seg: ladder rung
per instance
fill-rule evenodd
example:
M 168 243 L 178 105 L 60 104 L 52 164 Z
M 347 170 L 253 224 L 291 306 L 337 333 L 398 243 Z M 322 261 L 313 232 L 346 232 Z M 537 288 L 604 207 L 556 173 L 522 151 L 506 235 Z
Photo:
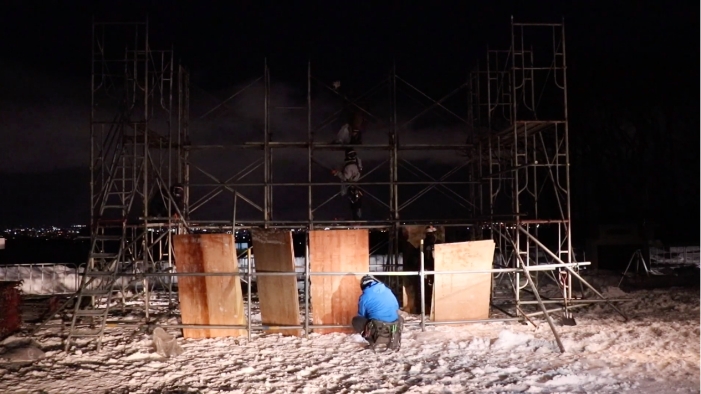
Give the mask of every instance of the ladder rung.
M 121 205 L 106 205 L 105 204 L 104 209 L 125 209 L 128 207 Z
M 102 316 L 106 314 L 107 309 L 91 309 L 89 310 L 81 309 L 76 312 L 76 316 L 94 316 L 92 317 L 98 316 Z
M 119 255 L 118 254 L 112 253 L 90 253 L 89 256 L 91 258 L 102 259 L 106 259 L 115 258 Z
M 96 234 L 95 239 L 102 241 L 118 241 L 122 239 L 122 237 L 118 235 L 97 235 Z
M 98 224 L 121 224 L 124 222 L 126 222 L 126 218 L 116 218 L 112 219 L 104 218 L 100 218 L 96 220 Z
M 101 335 L 100 331 L 98 329 L 97 331 L 93 330 L 91 331 L 75 331 L 70 334 L 71 337 L 100 337 Z
M 99 227 L 104 228 L 113 228 L 117 229 L 118 228 L 122 228 L 122 224 L 120 223 L 108 223 L 104 224 L 99 224 Z

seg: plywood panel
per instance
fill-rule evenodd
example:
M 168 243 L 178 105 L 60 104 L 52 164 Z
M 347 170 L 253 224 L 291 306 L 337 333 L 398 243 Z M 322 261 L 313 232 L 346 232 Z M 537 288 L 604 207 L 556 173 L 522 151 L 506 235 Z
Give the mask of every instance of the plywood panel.
M 469 273 L 467 274 L 436 274 L 434 282 L 434 299 L 431 319 L 435 321 L 450 321 L 480 319 L 486 319 L 489 315 L 489 305 L 491 286 L 491 273 Z M 491 269 L 495 246 L 493 240 L 483 240 L 457 243 L 439 244 L 435 245 L 435 271 L 484 270 Z
M 321 230 L 309 232 L 310 264 L 310 272 L 369 272 L 369 236 L 367 230 L 335 230 L 325 231 Z M 357 314 L 358 300 L 361 293 L 360 284 L 360 276 L 351 274 L 340 276 L 311 276 L 311 299 L 313 324 L 318 325 L 322 324 L 327 325 L 337 324 L 349 325 L 353 317 Z M 316 333 L 346 332 L 352 332 L 352 329 L 315 329 Z
M 299 325 L 299 300 L 296 276 L 257 276 L 257 284 L 262 320 L 263 325 Z M 295 272 L 294 253 L 292 241 L 292 233 L 288 231 L 253 229 L 252 232 L 255 267 L 256 272 Z M 301 329 L 275 329 L 268 332 L 276 332 L 285 335 L 301 335 Z
M 182 276 L 178 278 L 178 284 L 182 324 L 215 324 L 246 325 L 242 296 L 240 278 L 236 276 L 194 276 L 190 277 Z M 223 234 L 188 234 L 174 236 L 174 249 L 177 272 L 204 272 L 208 273 L 225 272 L 238 272 L 233 235 Z M 245 335 L 247 330 L 231 329 L 183 329 L 184 338 L 204 338 Z

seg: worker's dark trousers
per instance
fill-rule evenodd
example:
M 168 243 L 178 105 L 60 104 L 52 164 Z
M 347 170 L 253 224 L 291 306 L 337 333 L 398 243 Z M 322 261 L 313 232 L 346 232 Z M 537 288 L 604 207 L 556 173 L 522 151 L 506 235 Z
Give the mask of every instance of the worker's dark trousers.
M 361 220 L 362 218 L 362 212 L 361 208 L 357 207 L 356 207 L 352 204 L 351 203 L 352 216 L 352 220 Z
M 362 200 L 359 198 L 356 202 L 352 201 L 350 202 L 350 206 L 352 214 L 352 220 L 361 220 L 362 218 Z
M 353 130 L 350 134 L 350 144 L 355 145 L 361 145 L 362 143 L 362 133 L 358 130 Z
M 355 331 L 362 334 L 365 329 L 365 327 L 369 320 L 361 316 L 354 316 L 352 320 L 352 325 Z

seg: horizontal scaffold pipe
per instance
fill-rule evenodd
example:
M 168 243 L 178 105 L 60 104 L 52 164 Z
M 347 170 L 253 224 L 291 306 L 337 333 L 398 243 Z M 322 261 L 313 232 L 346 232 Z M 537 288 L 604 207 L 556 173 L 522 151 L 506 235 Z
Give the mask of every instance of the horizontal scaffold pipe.
M 523 219 L 519 221 L 518 222 L 518 223 L 525 224 L 558 224 L 569 223 L 570 221 L 571 220 L 559 219 Z
M 474 226 L 476 221 L 485 222 L 492 220 L 498 220 L 500 223 L 506 220 L 514 220 L 512 215 L 496 215 L 492 218 L 464 218 L 455 220 L 441 219 L 392 219 L 370 220 L 313 220 L 313 224 L 324 227 L 335 228 L 358 227 L 364 225 L 377 225 L 386 226 L 394 224 L 399 225 L 416 225 L 429 224 L 445 226 Z M 299 228 L 304 227 L 311 222 L 308 220 L 284 220 L 274 221 L 254 220 L 242 220 L 236 224 L 236 229 L 256 228 L 260 225 L 266 224 L 282 226 L 294 226 L 291 228 Z M 212 220 L 200 219 L 188 221 L 189 227 L 199 227 L 204 228 L 211 225 L 215 228 L 230 229 L 232 221 L 214 219 Z M 497 219 L 501 217 L 505 219 Z
M 159 326 L 165 329 L 235 329 L 248 330 L 249 326 L 245 325 L 205 324 L 200 325 L 196 324 L 168 324 Z M 486 323 L 515 321 L 522 320 L 516 316 L 511 318 L 475 319 L 471 320 L 449 321 L 437 321 L 425 322 L 426 325 L 449 325 L 479 323 Z M 291 329 L 305 329 L 305 325 L 258 325 L 252 324 L 250 330 L 261 331 Z M 117 321 L 110 321 L 106 323 L 106 327 L 111 328 L 131 328 L 144 327 L 148 323 L 128 323 Z M 333 329 L 352 328 L 352 325 L 320 325 L 308 324 L 309 331 L 316 329 Z M 405 322 L 403 326 L 414 327 L 420 327 L 420 322 Z M 58 328 L 63 327 L 62 325 L 46 325 L 45 328 Z
M 458 185 L 481 184 L 477 181 L 401 181 L 393 182 L 389 181 L 369 182 L 342 182 L 338 181 L 336 182 L 271 182 L 266 184 L 262 182 L 258 183 L 191 183 L 187 185 L 190 187 L 219 187 L 223 186 L 234 187 L 249 187 L 272 186 L 337 186 L 343 184 L 362 186 L 383 185 Z
M 527 135 L 531 136 L 555 127 L 558 125 L 564 125 L 568 122 L 564 120 L 515 120 L 512 125 L 505 127 L 500 130 L 494 130 L 483 134 L 480 138 L 483 145 L 490 139 L 501 139 L 503 148 L 510 146 L 514 143 L 513 137 Z
M 404 221 L 396 220 L 392 221 L 382 220 L 354 221 L 334 221 L 314 220 L 312 224 L 309 220 L 301 221 L 268 221 L 269 228 L 286 229 L 302 229 L 307 230 L 311 224 L 311 229 L 382 229 L 389 228 L 394 225 L 421 225 L 430 224 L 451 227 L 475 226 L 475 222 L 457 221 L 433 220 L 416 220 Z M 195 229 L 209 229 L 230 230 L 232 227 L 231 220 L 212 220 L 208 221 L 194 222 L 192 221 L 188 222 L 189 227 Z M 237 224 L 235 228 L 243 230 L 247 229 L 258 228 L 267 223 L 262 220 L 247 220 Z
M 514 123 L 518 125 L 543 125 L 560 124 L 564 124 L 567 122 L 564 120 L 515 120 Z
M 397 271 L 379 272 L 375 271 L 353 272 L 316 272 L 310 271 L 308 274 L 312 276 L 336 276 L 355 275 L 359 276 L 364 275 L 387 276 L 414 276 L 422 274 L 429 275 L 460 274 L 497 273 L 507 273 L 524 272 L 524 268 L 494 268 L 496 269 L 480 270 L 422 271 Z M 106 272 L 102 273 L 91 273 L 90 276 L 109 276 L 116 275 L 122 277 L 129 277 L 133 276 L 144 277 L 162 277 L 167 276 L 178 277 L 199 276 L 197 277 L 233 276 L 249 276 L 247 272 L 161 272 L 139 273 L 117 273 Z M 590 262 L 578 262 L 574 263 L 533 265 L 528 267 L 528 271 L 542 271 L 553 270 L 564 267 L 585 266 L 590 265 Z M 298 272 L 252 272 L 250 276 L 294 276 L 306 274 L 303 270 Z
M 337 150 L 341 151 L 350 148 L 369 150 L 390 150 L 395 147 L 390 144 L 364 144 L 360 145 L 324 144 L 312 144 L 311 148 L 315 150 Z M 463 150 L 475 146 L 470 144 L 397 144 L 397 150 Z M 224 145 L 220 144 L 212 145 L 194 145 L 184 146 L 185 149 L 190 150 L 219 149 L 264 149 L 265 144 L 261 142 L 237 144 L 230 144 Z M 269 148 L 309 148 L 309 142 L 268 142 Z
M 92 23 L 96 26 L 107 25 L 126 25 L 124 26 L 133 25 L 141 25 L 146 26 L 148 22 L 115 22 L 117 21 L 111 22 L 105 21 L 101 21 L 99 22 L 94 22 Z
M 503 214 L 499 215 L 464 218 L 456 220 L 440 219 L 405 219 L 359 220 L 313 220 L 313 224 L 322 227 L 336 228 L 359 227 L 366 225 L 388 226 L 393 224 L 402 225 L 414 225 L 431 224 L 451 227 L 460 226 L 474 226 L 478 222 L 482 226 L 503 226 L 519 224 L 557 224 L 570 222 L 570 220 L 562 219 L 521 219 L 515 214 Z M 236 224 L 236 229 L 256 228 L 265 223 L 281 226 L 291 226 L 296 229 L 304 227 L 309 224 L 310 220 L 284 220 L 274 221 L 252 220 L 242 220 Z M 206 228 L 231 229 L 231 220 L 216 219 L 210 220 L 198 219 L 188 221 L 189 227 Z M 167 223 L 163 223 L 163 227 L 168 227 Z
M 584 303 L 586 304 L 591 303 L 614 302 L 626 302 L 635 300 L 630 298 L 617 298 L 615 299 L 605 299 L 607 300 L 599 299 L 571 299 L 567 300 L 567 304 L 578 303 L 576 304 Z M 542 300 L 542 303 L 547 304 L 562 304 L 565 302 L 563 298 L 556 299 Z M 529 305 L 531 304 L 536 305 L 540 302 L 534 300 L 532 301 L 527 301 L 519 300 L 518 304 L 525 305 Z M 500 306 L 504 305 L 507 306 L 518 305 L 515 303 L 501 303 Z
M 558 163 L 550 163 L 546 164 L 540 163 L 532 163 L 521 165 L 516 167 L 512 167 L 506 168 L 498 172 L 490 173 L 483 176 L 480 180 L 499 179 L 505 179 L 503 175 L 515 172 L 523 169 L 541 167 L 549 168 L 564 167 L 568 167 L 568 164 L 564 160 Z M 493 178 L 497 176 L 500 178 Z
M 511 70 L 532 71 L 544 71 L 561 70 L 565 70 L 566 68 L 567 67 L 559 66 L 527 66 L 523 67 L 512 67 Z
M 561 27 L 565 25 L 562 23 L 521 23 L 513 22 L 512 24 L 513 26 L 534 27 Z
M 460 320 L 444 321 L 427 321 L 423 323 L 426 325 L 435 325 L 433 326 L 442 325 L 457 325 L 462 324 L 485 323 L 499 322 L 518 321 L 522 319 L 518 317 L 510 317 L 508 318 L 503 318 L 481 319 Z M 404 323 L 405 327 L 406 326 L 411 324 Z M 418 325 L 421 323 L 414 323 L 414 325 Z

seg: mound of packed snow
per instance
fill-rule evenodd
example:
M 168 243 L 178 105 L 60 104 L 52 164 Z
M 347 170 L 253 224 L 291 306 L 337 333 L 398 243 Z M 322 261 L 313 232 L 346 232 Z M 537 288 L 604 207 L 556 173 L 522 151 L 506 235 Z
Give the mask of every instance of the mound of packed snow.
M 15 363 L 23 363 L 32 362 L 41 358 L 44 357 L 44 353 L 38 344 L 32 340 L 27 338 L 19 338 L 11 335 L 0 343 L 2 350 L 0 353 L 0 360 L 10 364 Z

